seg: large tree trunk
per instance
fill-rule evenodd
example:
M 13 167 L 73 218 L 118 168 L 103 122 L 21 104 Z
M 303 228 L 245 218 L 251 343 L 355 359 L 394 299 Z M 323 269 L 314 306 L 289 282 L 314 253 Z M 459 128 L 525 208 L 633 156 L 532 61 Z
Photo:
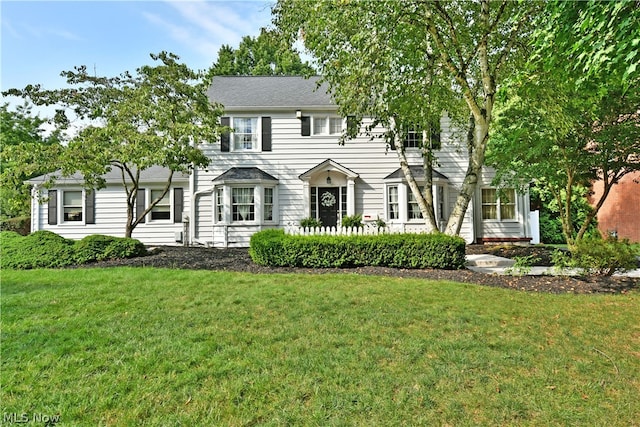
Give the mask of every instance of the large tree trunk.
M 475 193 L 483 165 L 484 165 L 489 126 L 488 121 L 485 117 L 476 117 L 474 116 L 471 121 L 470 130 L 468 135 L 469 141 L 469 156 L 468 165 L 464 180 L 453 209 L 449 216 L 445 230 L 445 234 L 452 235 L 459 235 L 467 209 Z

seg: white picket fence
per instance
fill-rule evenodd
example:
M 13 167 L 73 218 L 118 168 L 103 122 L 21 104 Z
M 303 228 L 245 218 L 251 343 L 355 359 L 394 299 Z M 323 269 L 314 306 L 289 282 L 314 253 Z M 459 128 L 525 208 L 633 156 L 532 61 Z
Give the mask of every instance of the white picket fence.
M 355 227 L 351 228 L 343 227 L 314 227 L 312 228 L 296 226 L 291 226 L 285 227 L 285 233 L 292 235 L 308 236 L 319 235 L 329 235 L 336 236 L 340 235 L 345 236 L 360 236 L 369 235 L 388 234 L 401 233 L 402 229 L 389 227 L 379 228 L 373 225 L 366 225 L 363 227 Z

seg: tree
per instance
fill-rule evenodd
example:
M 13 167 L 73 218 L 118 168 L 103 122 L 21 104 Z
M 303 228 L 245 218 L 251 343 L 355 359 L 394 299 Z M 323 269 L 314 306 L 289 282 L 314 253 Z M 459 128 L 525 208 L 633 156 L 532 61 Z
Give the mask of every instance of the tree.
M 206 93 L 209 83 L 203 72 L 196 72 L 179 62 L 179 57 L 170 53 L 163 52 L 150 56 L 160 64 L 153 66 L 146 65 L 137 69 L 135 75 L 126 72 L 116 77 L 92 77 L 83 66 L 62 73 L 71 88 L 46 90 L 37 85 L 20 90 L 12 89 L 6 93 L 26 97 L 37 105 L 55 105 L 59 107 L 54 121 L 59 129 L 67 129 L 74 114 L 80 120 L 81 128 L 70 140 L 60 159 L 61 173 L 67 176 L 79 171 L 84 175 L 85 186 L 89 189 L 98 189 L 106 186 L 102 175 L 113 168 L 120 170 L 127 201 L 127 219 L 124 233 L 129 238 L 134 229 L 170 189 L 174 172 L 190 173 L 193 168 L 208 166 L 209 160 L 198 147 L 200 143 L 216 140 L 221 130 L 218 120 L 222 113 L 221 106 L 210 103 Z M 138 217 L 134 208 L 142 171 L 154 165 L 168 167 L 169 175 L 164 185 L 164 191 Z
M 395 148 L 402 169 L 429 228 L 436 231 L 433 200 L 429 181 L 434 160 L 433 151 L 438 145 L 430 137 L 429 130 L 445 110 L 458 125 L 468 129 L 466 145 L 469 157 L 465 178 L 445 230 L 449 234 L 459 234 L 468 205 L 474 194 L 485 159 L 485 154 L 497 87 L 516 64 L 521 41 L 528 33 L 531 13 L 537 4 L 506 1 L 494 2 L 483 0 L 474 2 L 402 1 L 395 0 L 350 2 L 327 0 L 312 2 L 301 0 L 280 0 L 274 8 L 275 23 L 289 38 L 289 43 L 301 35 L 305 46 L 317 60 L 324 80 L 328 83 L 343 115 L 355 115 L 360 121 L 364 117 L 373 117 L 373 125 L 364 129 L 370 133 L 378 123 L 388 129 L 383 136 L 391 148 Z M 423 196 L 410 171 L 401 143 L 407 130 L 421 128 L 424 134 L 422 149 L 426 182 Z M 356 133 L 351 129 L 345 139 Z
M 29 186 L 23 182 L 28 179 L 56 169 L 53 159 L 57 158 L 62 148 L 58 132 L 46 133 L 42 127 L 47 120 L 32 114 L 32 107 L 27 103 L 17 106 L 15 110 L 9 110 L 9 104 L 4 103 L 0 108 L 0 217 L 9 218 L 29 215 L 31 198 Z
M 640 95 L 629 87 L 637 87 L 639 73 L 618 58 L 629 57 L 628 47 L 632 44 L 638 45 L 640 38 L 637 33 L 629 40 L 624 29 L 629 28 L 629 17 L 635 17 L 635 29 L 640 27 L 640 15 L 627 4 L 597 2 L 573 3 L 550 2 L 540 18 L 542 29 L 536 33 L 534 44 L 537 50 L 521 73 L 504 86 L 501 96 L 505 102 L 498 113 L 491 144 L 490 163 L 503 172 L 496 178 L 501 181 L 526 183 L 533 181 L 545 191 L 551 193 L 560 210 L 563 233 L 568 244 L 573 247 L 582 239 L 613 187 L 624 175 L 640 169 Z M 576 199 L 574 195 L 583 187 L 589 188 L 594 180 L 603 180 L 604 191 L 590 212 L 578 222 L 574 216 Z M 601 39 L 596 40 L 592 37 L 598 33 L 584 26 L 587 22 L 602 30 Z M 555 45 L 554 55 L 542 56 L 540 51 Z M 628 9 L 629 16 L 620 16 L 617 11 Z M 605 54 L 611 61 L 601 60 Z M 548 21 L 555 22 L 550 26 L 544 26 Z M 595 17 L 601 17 L 601 22 L 594 21 Z M 598 59 L 586 58 L 595 54 Z M 593 43 L 584 43 L 585 38 Z
M 315 74 L 315 70 L 306 62 L 302 62 L 298 53 L 287 44 L 283 40 L 275 31 L 263 29 L 257 38 L 244 36 L 237 50 L 227 45 L 223 45 L 218 52 L 218 58 L 211 68 L 212 75 L 254 75 L 258 76 L 275 75 L 310 75 Z

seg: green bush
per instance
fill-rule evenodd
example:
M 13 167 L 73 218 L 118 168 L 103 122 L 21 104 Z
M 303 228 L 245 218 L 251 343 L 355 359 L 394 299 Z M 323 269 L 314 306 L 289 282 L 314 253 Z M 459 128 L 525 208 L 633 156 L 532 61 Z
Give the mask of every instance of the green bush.
M 76 242 L 75 247 L 76 252 L 75 257 L 76 262 L 80 264 L 97 261 L 104 259 L 106 249 L 118 238 L 104 235 L 91 235 L 85 237 L 81 240 Z
M 319 220 L 312 217 L 308 217 L 301 220 L 300 221 L 300 226 L 304 228 L 317 228 L 322 226 L 322 222 Z
M 392 234 L 372 236 L 295 236 L 287 235 L 281 230 L 267 230 L 253 235 L 250 244 L 250 255 L 257 264 L 269 266 L 285 266 L 315 268 L 329 268 L 371 266 L 379 266 L 403 268 L 424 268 L 457 269 L 464 267 L 465 257 L 465 243 L 463 239 L 441 234 Z
M 66 267 L 75 263 L 74 256 L 75 252 L 74 247 L 74 241 L 62 237 L 50 231 L 38 231 L 24 237 L 16 238 L 2 239 L 2 256 L 0 259 L 0 268 L 25 269 Z
M 103 254 L 103 259 L 120 259 L 137 257 L 146 255 L 147 253 L 146 246 L 138 240 L 131 238 L 115 238 L 106 248 Z
M 341 226 L 347 228 L 361 228 L 363 227 L 362 220 L 362 215 L 360 214 L 355 214 L 357 215 L 347 216 L 343 217 L 341 221 Z
M 39 231 L 26 236 L 21 236 L 13 232 L 3 231 L 0 236 L 0 268 L 21 269 L 48 268 L 56 268 L 96 261 L 107 259 L 128 258 L 146 254 L 146 248 L 140 241 L 129 238 L 121 238 L 99 235 L 88 236 L 77 242 L 73 240 L 64 238 L 50 231 Z
M 560 268 L 567 267 L 580 269 L 583 275 L 592 275 L 609 276 L 617 272 L 622 273 L 629 270 L 637 268 L 638 264 L 636 252 L 627 239 L 619 240 L 611 236 L 605 240 L 598 237 L 589 237 L 579 240 L 569 253 L 554 252 L 553 262 L 555 266 Z

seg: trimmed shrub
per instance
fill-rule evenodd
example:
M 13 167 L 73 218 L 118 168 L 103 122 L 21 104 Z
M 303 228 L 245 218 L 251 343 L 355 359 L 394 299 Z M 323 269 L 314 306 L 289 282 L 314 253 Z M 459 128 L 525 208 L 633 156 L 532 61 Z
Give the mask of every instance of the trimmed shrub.
M 598 238 L 591 238 L 581 239 L 576 245 L 572 252 L 572 262 L 586 274 L 609 276 L 617 272 L 621 273 L 632 269 L 637 268 L 638 263 L 635 252 L 627 239 L 621 240 L 611 237 L 605 240 Z
M 147 255 L 147 250 L 143 243 L 136 239 L 130 238 L 115 238 L 106 248 L 101 259 L 120 259 L 137 257 Z
M 13 232 L 2 232 L 0 244 L 0 268 L 23 269 L 46 268 L 56 268 L 108 259 L 127 258 L 145 255 L 147 251 L 144 245 L 136 239 L 97 235 L 88 236 L 77 242 L 73 240 L 64 238 L 50 231 L 39 231 L 27 236 L 21 236 Z
M 463 239 L 441 234 L 391 234 L 372 236 L 296 236 L 286 235 L 283 230 L 267 230 L 253 235 L 250 244 L 250 255 L 257 264 L 269 266 L 284 266 L 314 268 L 329 268 L 371 266 L 379 266 L 403 268 L 424 268 L 457 269 L 464 267 L 465 257 L 465 243 Z
M 75 261 L 80 264 L 98 261 L 105 258 L 105 250 L 118 238 L 104 235 L 91 235 L 85 237 L 81 240 L 76 242 L 75 247 Z
M 24 237 L 16 238 L 2 239 L 2 256 L 0 259 L 0 268 L 25 269 L 66 267 L 75 263 L 74 256 L 74 241 L 62 237 L 52 232 L 41 230 Z

